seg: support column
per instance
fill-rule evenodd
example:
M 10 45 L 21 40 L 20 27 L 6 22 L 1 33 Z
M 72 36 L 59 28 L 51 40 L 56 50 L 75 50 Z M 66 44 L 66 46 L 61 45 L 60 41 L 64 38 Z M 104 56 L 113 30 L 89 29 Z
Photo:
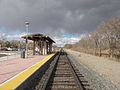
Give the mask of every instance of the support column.
M 45 40 L 44 42 L 44 55 L 48 54 L 47 53 L 47 44 Z
M 35 55 L 35 39 L 33 42 L 33 55 Z
M 49 43 L 49 51 L 51 54 L 51 43 Z
M 48 47 L 49 43 L 47 41 L 47 55 L 49 52 L 49 45 Z
M 39 39 L 38 43 L 39 51 L 39 56 L 41 53 L 41 41 Z
M 51 52 L 50 49 L 50 41 L 49 43 L 49 47 L 48 45 L 49 49 L 48 52 L 50 53 Z
M 42 49 L 42 53 L 44 56 L 45 50 L 44 51 L 45 48 L 45 44 L 43 40 L 42 44 L 43 48 Z
M 37 51 L 40 56 L 40 41 L 38 39 L 37 43 L 37 47 L 38 51 Z
M 52 49 L 52 43 L 50 43 L 50 52 L 54 51 Z
M 51 52 L 53 52 L 53 47 L 51 42 Z
M 41 56 L 41 40 L 39 40 L 39 52 Z
M 43 41 L 41 39 L 41 53 L 43 56 Z

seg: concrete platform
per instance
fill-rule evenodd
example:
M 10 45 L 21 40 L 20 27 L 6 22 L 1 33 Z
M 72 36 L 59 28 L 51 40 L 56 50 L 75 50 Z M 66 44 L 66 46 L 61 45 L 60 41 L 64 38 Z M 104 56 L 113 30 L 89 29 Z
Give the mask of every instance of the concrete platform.
M 30 67 L 39 62 L 48 56 L 50 55 L 36 55 L 34 56 L 29 56 L 29 57 L 25 59 L 19 58 L 9 60 L 1 61 L 0 62 L 0 84 L 1 84 L 6 81 L 13 77 L 14 76 L 25 70 Z

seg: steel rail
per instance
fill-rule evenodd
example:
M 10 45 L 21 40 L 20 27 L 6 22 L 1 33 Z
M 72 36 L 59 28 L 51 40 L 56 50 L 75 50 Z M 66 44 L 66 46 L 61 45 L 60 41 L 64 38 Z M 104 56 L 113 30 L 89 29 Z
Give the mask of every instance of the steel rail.
M 75 70 L 71 63 L 69 57 L 68 59 L 67 53 L 66 55 L 68 62 L 70 68 L 73 76 L 77 85 L 80 90 L 85 90 L 85 89 L 82 84 L 82 83 L 79 78 L 75 71 Z
M 60 51 L 58 55 L 59 56 L 57 56 L 53 59 L 55 59 L 54 63 L 51 64 L 53 65 L 49 68 L 51 68 L 47 79 L 46 80 L 46 81 L 40 90 L 46 90 L 47 86 L 48 83 L 52 74 L 54 70 L 57 65 L 58 59 L 59 61 Z
M 56 89 L 60 90 L 60 87 L 62 90 L 61 86 L 64 87 L 69 90 L 69 89 L 72 90 L 72 86 L 73 88 L 73 90 L 88 90 L 84 87 L 84 84 L 82 82 L 84 81 L 81 81 L 79 77 L 80 77 L 78 73 L 72 63 L 70 59 L 67 55 L 67 53 L 63 50 L 61 50 L 58 55 L 54 58 L 53 62 L 51 63 L 49 68 L 47 72 L 46 70 L 45 78 L 43 76 L 43 80 L 41 80 L 41 81 L 37 88 L 35 89 L 38 90 L 47 90 L 52 89 L 52 84 L 54 89 L 52 90 L 58 90 Z M 72 79 L 69 81 L 64 82 L 66 83 L 62 83 L 64 80 L 64 78 L 68 78 L 69 77 L 74 79 L 74 82 Z M 56 81 L 57 79 L 53 81 L 50 81 L 54 79 L 53 78 L 55 79 L 55 77 L 59 77 L 58 81 Z M 71 88 L 66 88 L 66 84 L 67 85 L 69 86 L 67 87 L 71 86 Z M 63 77 L 63 81 L 59 80 L 59 79 Z M 64 55 L 64 58 L 61 59 L 61 55 L 63 57 L 62 55 Z M 61 65 L 66 65 L 62 67 L 61 66 Z M 62 63 L 64 62 L 65 64 Z M 70 82 L 72 83 L 67 83 Z M 67 70 L 68 68 L 68 72 Z M 62 74 L 61 72 L 62 70 Z M 56 71 L 56 75 L 55 73 Z M 65 72 L 67 73 L 64 73 Z M 75 88 L 76 86 L 76 89 Z

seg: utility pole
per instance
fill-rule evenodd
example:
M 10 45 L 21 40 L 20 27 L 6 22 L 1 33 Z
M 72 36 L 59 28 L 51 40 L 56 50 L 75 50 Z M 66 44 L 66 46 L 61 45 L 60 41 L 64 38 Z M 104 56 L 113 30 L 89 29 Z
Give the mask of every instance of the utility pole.
M 29 22 L 25 22 L 26 30 L 26 59 L 28 56 L 28 39 L 29 27 Z

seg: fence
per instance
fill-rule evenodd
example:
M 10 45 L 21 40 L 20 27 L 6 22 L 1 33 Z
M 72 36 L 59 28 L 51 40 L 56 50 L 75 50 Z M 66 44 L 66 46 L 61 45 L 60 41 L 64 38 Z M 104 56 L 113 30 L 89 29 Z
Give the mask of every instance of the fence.
M 6 56 L 0 57 L 0 61 L 12 59 L 19 58 L 21 58 L 21 52 L 16 52 L 18 53 L 6 53 Z M 31 55 L 32 54 L 30 50 L 28 53 L 28 55 Z M 3 54 L 3 53 L 2 52 L 2 54 Z

